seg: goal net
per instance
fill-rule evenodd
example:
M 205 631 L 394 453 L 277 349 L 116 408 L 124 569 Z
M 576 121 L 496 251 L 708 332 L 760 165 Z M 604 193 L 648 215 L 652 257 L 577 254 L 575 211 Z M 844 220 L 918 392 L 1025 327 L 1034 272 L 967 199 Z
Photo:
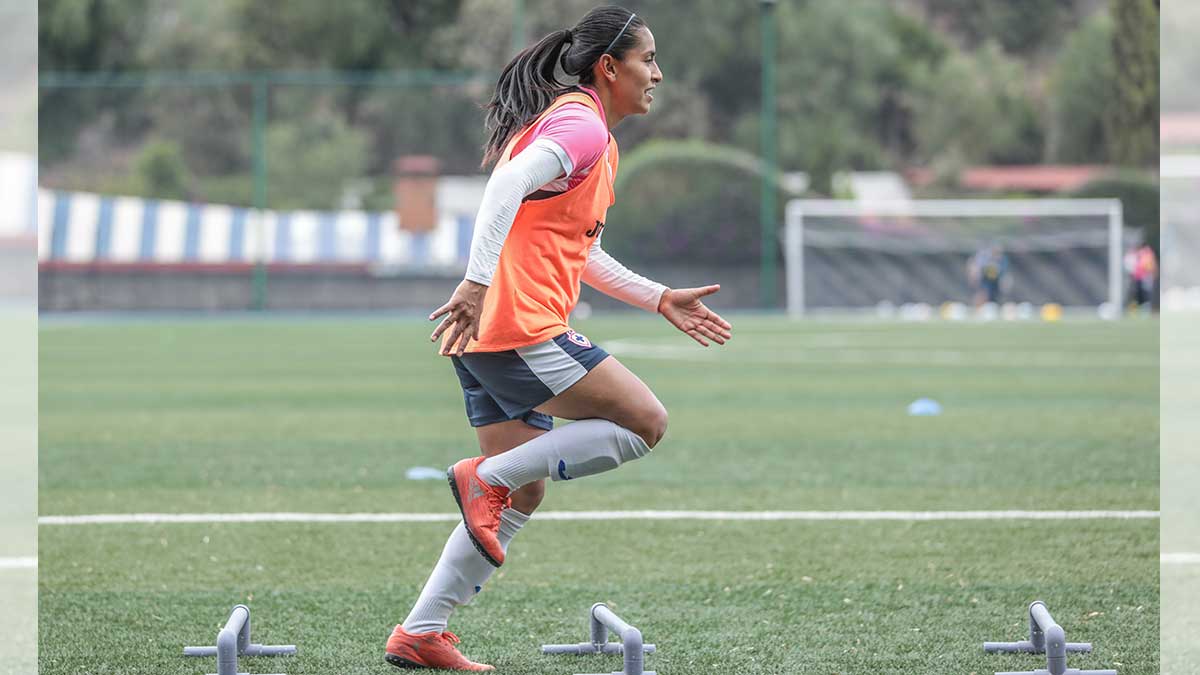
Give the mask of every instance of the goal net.
M 786 210 L 785 254 L 788 312 L 797 316 L 811 310 L 849 310 L 918 303 L 936 306 L 946 302 L 1055 303 L 1064 306 L 1098 306 L 1106 302 L 1119 309 L 1123 292 L 1123 249 L 1134 240 L 1124 235 L 1120 201 L 1107 199 L 980 200 L 912 200 L 870 203 L 845 200 L 792 200 Z

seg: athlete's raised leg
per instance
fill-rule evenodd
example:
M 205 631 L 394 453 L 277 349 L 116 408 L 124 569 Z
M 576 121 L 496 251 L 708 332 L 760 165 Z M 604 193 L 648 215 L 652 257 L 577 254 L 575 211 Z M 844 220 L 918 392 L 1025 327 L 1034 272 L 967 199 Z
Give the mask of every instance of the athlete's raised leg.
M 520 420 L 512 420 L 476 428 L 480 448 L 484 457 L 493 457 L 513 449 L 546 433 L 546 430 L 532 426 Z M 543 480 L 538 480 L 522 486 L 509 494 L 513 508 L 528 516 L 538 507 L 544 497 L 545 485 Z
M 497 566 L 503 563 L 505 553 L 496 535 L 505 499 L 512 492 L 545 479 L 568 480 L 607 471 L 646 455 L 665 433 L 667 421 L 666 410 L 645 384 L 615 359 L 608 357 L 577 381 L 538 408 L 540 412 L 579 420 L 534 438 L 511 450 L 491 457 L 463 460 L 451 468 L 452 485 L 463 513 L 468 535 L 487 560 Z
M 610 470 L 625 462 L 640 458 L 650 451 L 666 433 L 667 411 L 646 385 L 615 358 L 609 356 L 575 383 L 537 408 L 538 412 L 579 421 L 558 428 L 509 452 L 489 458 L 477 466 L 478 475 L 486 484 L 515 490 L 549 477 L 555 480 L 567 480 Z
M 648 386 L 614 357 L 609 356 L 572 386 L 537 408 L 539 412 L 566 419 L 577 420 L 597 418 L 610 421 L 637 434 L 651 449 L 660 441 L 666 431 L 668 419 L 667 411 Z

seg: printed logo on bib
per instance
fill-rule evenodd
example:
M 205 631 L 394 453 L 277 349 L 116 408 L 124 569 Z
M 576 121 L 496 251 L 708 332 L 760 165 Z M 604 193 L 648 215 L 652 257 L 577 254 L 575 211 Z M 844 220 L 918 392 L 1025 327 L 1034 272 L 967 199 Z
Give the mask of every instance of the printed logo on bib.
M 572 330 L 568 330 L 567 337 L 570 341 L 586 349 L 594 347 L 587 337 Z

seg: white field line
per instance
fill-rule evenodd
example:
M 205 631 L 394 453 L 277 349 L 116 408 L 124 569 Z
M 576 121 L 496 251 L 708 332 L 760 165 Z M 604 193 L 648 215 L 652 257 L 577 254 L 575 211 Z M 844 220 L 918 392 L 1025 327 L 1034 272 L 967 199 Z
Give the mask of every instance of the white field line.
M 37 557 L 0 557 L 0 570 L 21 569 L 37 569 Z
M 680 511 L 643 510 L 639 511 L 560 511 L 538 512 L 535 517 L 540 521 L 690 520 L 721 521 L 908 521 L 1050 520 L 1110 520 L 1159 519 L 1159 512 L 1150 510 L 1088 510 L 1066 511 L 1000 510 L 990 511 Z M 457 513 L 218 513 L 174 514 L 154 513 L 39 516 L 39 525 L 160 524 L 217 523 L 259 523 L 282 522 L 305 523 L 407 523 L 454 522 L 462 517 Z
M 872 365 L 961 366 L 978 367 L 982 366 L 1056 368 L 1104 368 L 1119 367 L 1146 368 L 1157 367 L 1159 363 L 1156 355 L 1133 352 L 1098 352 L 1094 353 L 1061 351 L 952 350 L 933 347 L 924 349 L 894 349 L 847 348 L 808 343 L 800 337 L 786 349 L 765 349 L 758 351 L 713 348 L 705 349 L 695 345 L 652 344 L 630 340 L 613 340 L 605 343 L 603 347 L 613 355 L 675 361 L 777 364 L 822 365 Z
M 1200 553 L 1188 552 L 1175 552 L 1171 553 L 1163 552 L 1160 557 L 1160 563 L 1170 565 L 1195 565 L 1200 564 Z

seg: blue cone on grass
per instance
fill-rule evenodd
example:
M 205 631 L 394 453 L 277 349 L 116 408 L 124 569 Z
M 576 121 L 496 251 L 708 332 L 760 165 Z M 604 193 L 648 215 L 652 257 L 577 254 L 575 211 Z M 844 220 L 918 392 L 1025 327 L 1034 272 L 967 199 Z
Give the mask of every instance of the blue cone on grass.
M 937 401 L 927 398 L 921 398 L 912 402 L 908 407 L 908 415 L 913 416 L 936 416 L 942 414 L 942 407 Z

